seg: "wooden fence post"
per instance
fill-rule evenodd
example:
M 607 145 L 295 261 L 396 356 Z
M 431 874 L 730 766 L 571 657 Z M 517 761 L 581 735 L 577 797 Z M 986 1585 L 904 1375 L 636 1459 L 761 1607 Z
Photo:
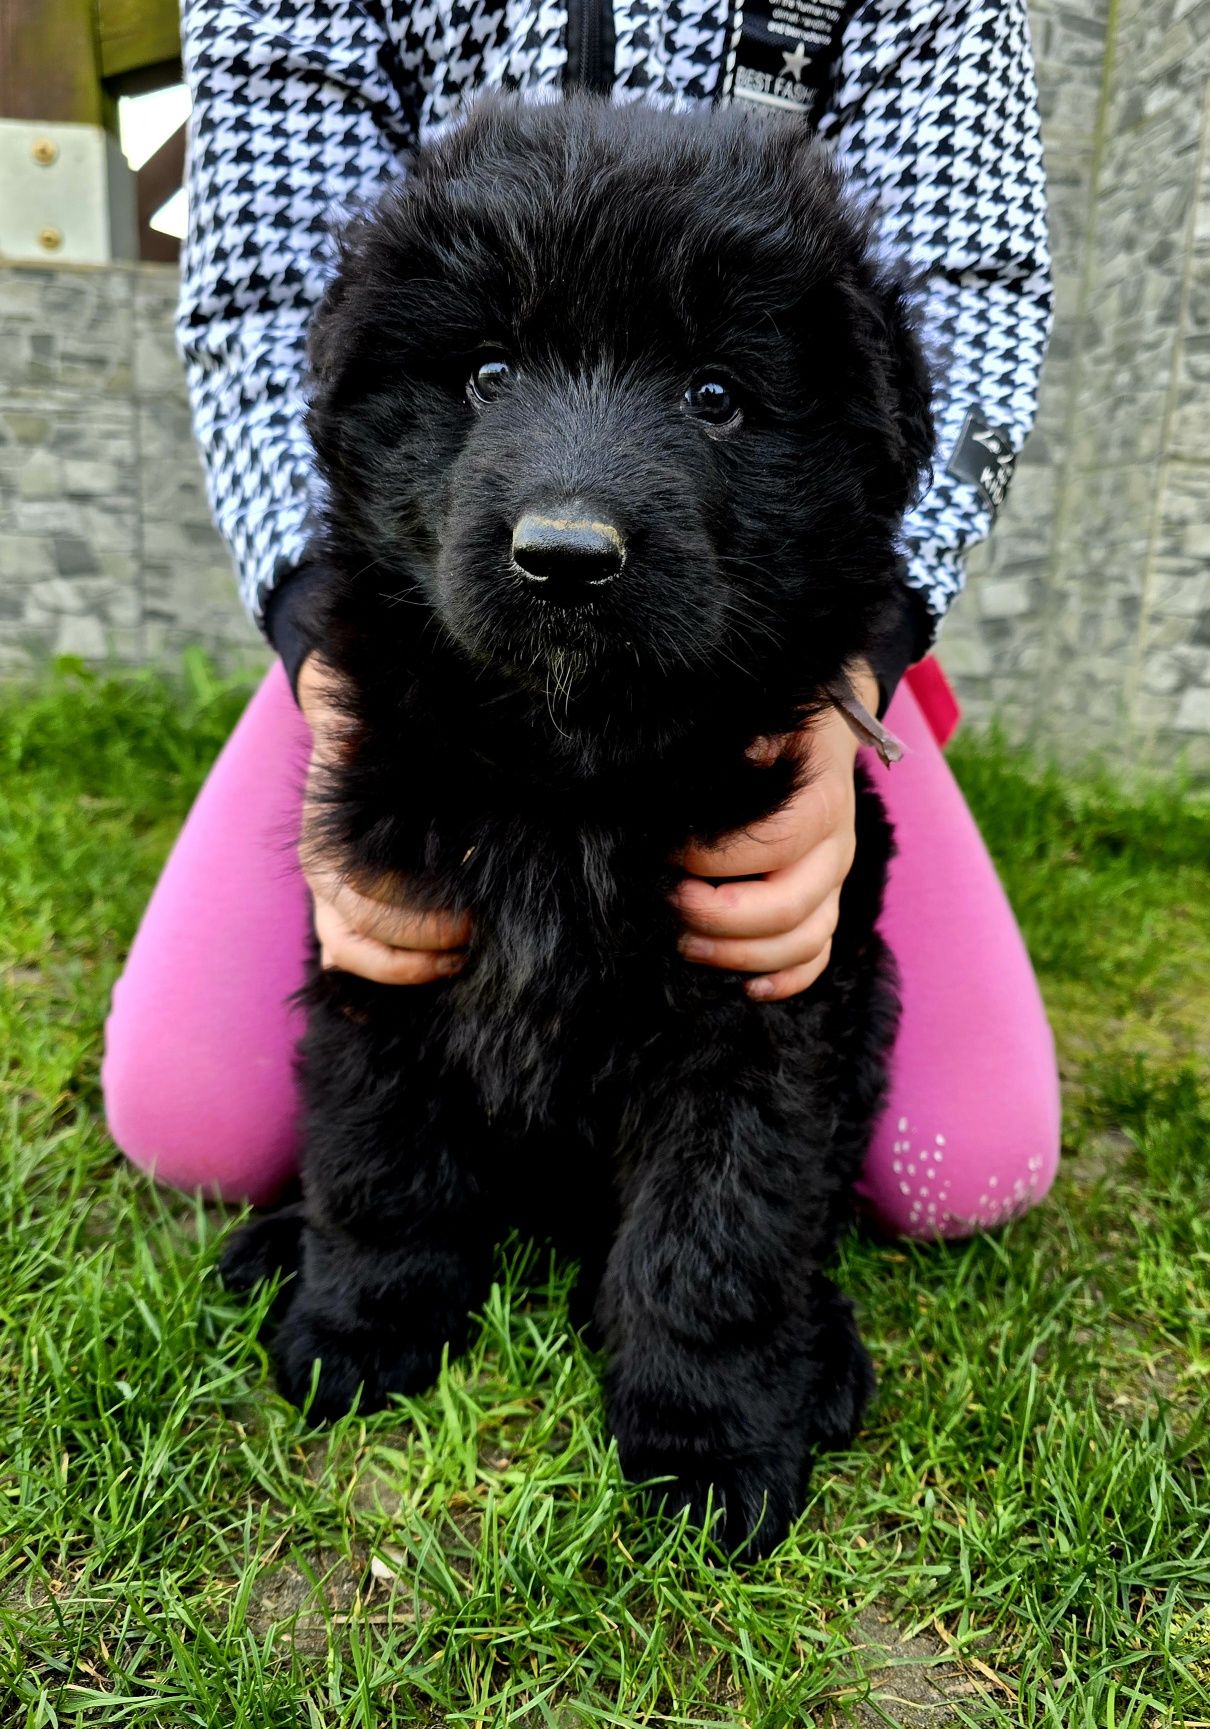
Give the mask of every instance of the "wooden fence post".
M 135 177 L 137 192 L 116 149 L 118 97 L 168 86 L 180 77 L 178 0 L 0 0 L 0 174 L 9 178 L 10 221 L 0 211 L 0 256 L 33 257 L 57 253 L 67 259 L 74 238 L 85 248 L 75 256 L 98 259 L 131 251 L 131 223 L 137 226 L 137 252 L 142 258 L 169 261 L 177 256 L 177 242 L 151 229 L 148 222 L 179 182 L 184 156 L 183 131 L 170 140 Z M 106 206 L 112 226 L 106 242 L 101 204 Z
M 93 0 L 5 0 L 0 7 L 0 118 L 47 122 L 73 122 L 112 127 L 113 103 L 104 90 Z

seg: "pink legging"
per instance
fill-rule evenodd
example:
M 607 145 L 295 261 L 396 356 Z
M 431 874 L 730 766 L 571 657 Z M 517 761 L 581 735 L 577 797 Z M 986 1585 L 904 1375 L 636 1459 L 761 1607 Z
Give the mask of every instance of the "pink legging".
M 255 695 L 205 783 L 171 855 L 136 936 L 107 1021 L 103 1085 L 110 1132 L 128 1157 L 166 1183 L 235 1200 L 269 1201 L 297 1169 L 296 1099 L 291 1060 L 300 1022 L 288 999 L 302 979 L 310 904 L 294 853 L 309 735 L 278 664 Z M 1035 1203 L 1051 1185 L 1059 1151 L 1059 1102 L 1053 1043 L 1024 944 L 977 829 L 909 688 L 895 696 L 887 722 L 909 749 L 893 771 L 872 767 L 896 827 L 899 851 L 891 872 L 883 925 L 901 968 L 904 1014 L 894 1058 L 890 1102 L 872 1144 L 859 1190 L 867 1210 L 885 1232 L 913 1236 L 959 1236 L 1001 1222 Z

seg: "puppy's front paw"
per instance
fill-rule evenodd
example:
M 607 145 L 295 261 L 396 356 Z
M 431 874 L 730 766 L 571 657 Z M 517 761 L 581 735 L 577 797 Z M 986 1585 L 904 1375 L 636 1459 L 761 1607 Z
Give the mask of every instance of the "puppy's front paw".
M 747 1564 L 769 1555 L 784 1539 L 801 1508 L 809 1465 L 800 1473 L 787 1471 L 784 1462 L 772 1457 L 719 1462 L 691 1479 L 681 1478 L 669 1486 L 664 1505 L 673 1515 L 688 1505 L 693 1523 L 705 1525 L 707 1518 L 713 1519 L 712 1533 L 719 1546 Z
M 300 1298 L 289 1310 L 273 1342 L 272 1354 L 282 1395 L 301 1408 L 306 1405 L 314 1382 L 315 1391 L 308 1413 L 317 1421 L 331 1421 L 349 1412 L 356 1401 L 363 1413 L 383 1408 L 392 1394 L 407 1395 L 425 1390 L 436 1378 L 441 1362 L 441 1347 L 410 1344 L 387 1330 L 374 1336 L 362 1328 L 354 1331 L 329 1324 Z
M 304 1227 L 303 1204 L 299 1202 L 255 1217 L 231 1234 L 223 1249 L 219 1262 L 220 1275 L 225 1286 L 232 1291 L 247 1292 L 280 1271 L 286 1277 L 296 1274 L 300 1266 L 302 1232 Z
M 781 1543 L 802 1506 L 811 1467 L 808 1455 L 793 1460 L 777 1450 L 742 1457 L 686 1459 L 683 1454 L 660 1458 L 654 1451 L 622 1457 L 626 1475 L 637 1481 L 672 1476 L 673 1482 L 652 1484 L 645 1492 L 645 1500 L 674 1517 L 688 1507 L 692 1524 L 709 1527 L 717 1544 L 745 1564 L 766 1556 Z

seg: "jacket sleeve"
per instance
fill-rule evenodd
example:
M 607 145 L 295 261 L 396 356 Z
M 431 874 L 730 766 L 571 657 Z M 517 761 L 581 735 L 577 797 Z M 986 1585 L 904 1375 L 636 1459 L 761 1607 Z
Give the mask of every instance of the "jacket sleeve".
M 327 279 L 333 252 L 330 235 L 342 216 L 369 199 L 394 171 L 408 142 L 392 45 L 362 0 L 279 0 L 272 7 L 240 0 L 183 0 L 183 61 L 193 102 L 187 172 L 189 216 L 177 326 L 212 512 L 233 557 L 244 605 L 263 629 L 270 598 L 302 562 L 315 483 L 303 418 L 307 325 Z
M 906 581 L 912 591 L 898 653 L 920 658 L 964 580 L 963 556 L 987 535 L 1036 412 L 1039 377 L 1051 326 L 1052 300 L 1044 176 L 1036 86 L 1025 0 L 866 0 L 845 29 L 829 107 L 819 122 L 857 187 L 873 199 L 883 240 L 914 263 L 921 276 L 923 331 L 936 382 L 937 445 L 932 483 L 904 521 Z M 893 682 L 908 662 L 879 675 Z

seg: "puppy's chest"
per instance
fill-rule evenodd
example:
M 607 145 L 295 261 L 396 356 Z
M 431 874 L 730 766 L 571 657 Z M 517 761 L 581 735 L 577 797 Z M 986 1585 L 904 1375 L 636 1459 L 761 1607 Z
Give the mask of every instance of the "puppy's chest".
M 558 1098 L 622 1080 L 636 1054 L 659 1039 L 670 1022 L 688 1022 L 715 1001 L 723 977 L 689 965 L 677 951 L 678 922 L 669 897 L 680 874 L 674 853 L 699 826 L 691 813 L 720 809 L 718 771 L 705 786 L 689 775 L 565 789 L 474 785 L 456 777 L 444 788 L 431 783 L 411 806 L 407 830 L 398 829 L 397 869 L 422 883 L 431 905 L 464 907 L 471 913 L 473 933 L 462 973 L 441 990 L 441 1002 L 424 1040 L 443 1064 L 466 1075 L 492 1112 L 517 1112 L 529 1121 L 561 1114 Z M 772 781 L 755 785 L 750 765 L 743 764 L 743 799 L 726 798 L 725 810 L 742 822 L 762 813 Z
M 489 1112 L 530 1122 L 564 1115 L 558 1100 L 568 1091 L 593 1085 L 592 1076 L 612 1069 L 645 998 L 676 951 L 673 918 L 665 896 L 673 871 L 661 862 L 639 861 L 632 847 L 600 832 L 512 824 L 484 831 L 464 849 L 454 870 L 460 900 L 472 910 L 473 932 L 462 973 L 442 989 L 443 1010 L 429 1033 L 443 1064 L 467 1075 Z
M 481 837 L 470 841 L 457 866 L 458 898 L 473 910 L 474 928 L 466 976 L 489 975 L 509 1003 L 521 994 L 553 988 L 561 998 L 590 981 L 618 977 L 651 955 L 651 945 L 674 930 L 667 897 L 677 875 L 657 836 L 591 825 L 525 824 L 505 821 L 486 825 Z
M 684 845 L 749 827 L 771 814 L 792 790 L 792 769 L 787 763 L 758 768 L 739 747 L 722 750 L 716 745 L 686 750 L 682 759 L 570 786 L 487 778 L 480 763 L 472 779 L 455 774 L 420 788 L 402 842 L 401 872 L 427 878 L 439 904 L 463 905 L 475 914 L 475 958 L 516 969 L 530 982 L 545 962 L 612 973 L 632 960 L 650 960 L 650 942 L 675 930 L 667 896 L 680 875 L 675 858 Z

